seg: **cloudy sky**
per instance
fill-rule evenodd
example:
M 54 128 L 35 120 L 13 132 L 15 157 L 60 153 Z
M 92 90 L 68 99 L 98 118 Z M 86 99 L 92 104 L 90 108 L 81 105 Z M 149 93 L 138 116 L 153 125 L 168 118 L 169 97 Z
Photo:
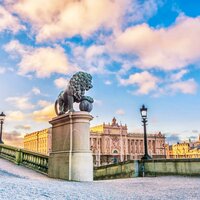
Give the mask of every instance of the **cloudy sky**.
M 185 138 L 197 136 L 200 132 L 200 92 L 199 88 L 200 82 L 200 2 L 195 0 L 95 0 L 0 0 L 0 81 L 1 85 L 0 102 L 0 111 L 4 111 L 7 116 L 4 127 L 4 135 L 10 140 L 18 140 L 23 134 L 45 128 L 50 126 L 48 122 L 54 115 L 53 105 L 59 93 L 66 85 L 72 74 L 78 71 L 85 71 L 91 73 L 93 77 L 93 89 L 86 93 L 95 99 L 94 108 L 91 114 L 95 117 L 90 125 L 94 125 L 104 122 L 110 122 L 114 115 L 119 122 L 128 124 L 129 132 L 142 132 L 139 109 L 143 103 L 148 107 L 148 132 L 161 131 L 169 136 Z

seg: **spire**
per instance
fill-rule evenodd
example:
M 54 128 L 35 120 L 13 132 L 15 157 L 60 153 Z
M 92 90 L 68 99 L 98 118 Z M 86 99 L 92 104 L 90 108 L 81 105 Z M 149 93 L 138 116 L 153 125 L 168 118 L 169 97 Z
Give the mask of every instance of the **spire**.
M 116 124 L 116 120 L 115 116 L 112 120 L 112 126 L 115 126 Z

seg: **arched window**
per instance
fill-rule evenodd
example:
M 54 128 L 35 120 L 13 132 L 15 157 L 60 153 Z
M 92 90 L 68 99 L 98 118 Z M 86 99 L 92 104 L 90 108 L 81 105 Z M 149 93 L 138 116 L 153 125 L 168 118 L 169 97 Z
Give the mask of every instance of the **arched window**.
M 118 151 L 117 150 L 113 150 L 113 154 L 118 154 Z

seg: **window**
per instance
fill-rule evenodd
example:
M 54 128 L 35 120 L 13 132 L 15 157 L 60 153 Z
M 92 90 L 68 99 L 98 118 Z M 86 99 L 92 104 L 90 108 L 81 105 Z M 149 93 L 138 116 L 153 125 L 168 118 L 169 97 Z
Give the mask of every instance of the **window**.
M 117 150 L 113 150 L 113 154 L 118 154 L 118 151 Z

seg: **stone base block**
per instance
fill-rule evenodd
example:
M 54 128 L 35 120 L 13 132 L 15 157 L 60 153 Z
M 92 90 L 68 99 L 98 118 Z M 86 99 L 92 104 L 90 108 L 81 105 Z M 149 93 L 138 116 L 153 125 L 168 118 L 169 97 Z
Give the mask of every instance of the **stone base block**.
M 86 153 L 86 152 L 83 153 L 79 152 L 74 152 L 72 158 L 72 180 L 77 181 L 93 181 L 93 160 L 92 153 L 90 152 Z
M 69 152 L 59 152 L 57 153 L 51 153 L 49 157 L 49 162 L 48 167 L 49 165 L 48 171 L 48 175 L 49 177 L 62 179 L 76 181 L 93 181 L 93 160 L 92 153 L 90 152 L 73 152 L 71 156 L 71 171 L 70 168 L 70 160 L 69 156 L 70 156 Z
M 69 180 L 69 153 L 67 152 L 61 152 L 57 153 L 50 153 L 49 157 L 48 166 L 48 176 L 52 178 L 56 178 Z

